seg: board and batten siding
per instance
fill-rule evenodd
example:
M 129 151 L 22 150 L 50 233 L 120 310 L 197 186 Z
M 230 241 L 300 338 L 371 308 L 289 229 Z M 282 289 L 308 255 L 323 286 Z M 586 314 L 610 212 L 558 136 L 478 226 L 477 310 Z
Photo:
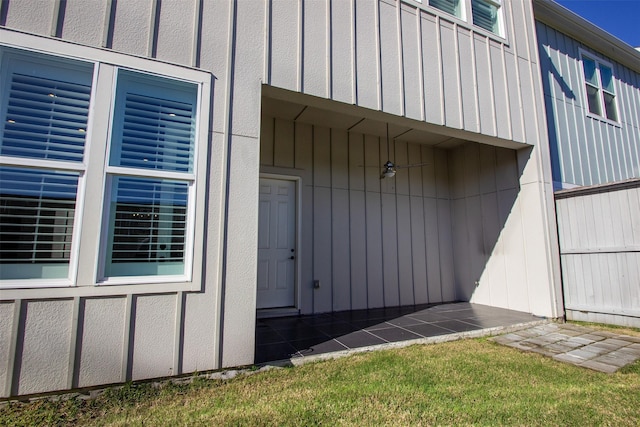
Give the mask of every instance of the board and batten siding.
M 384 0 L 135 0 L 5 0 L 0 3 L 0 28 L 204 70 L 214 75 L 210 124 L 209 162 L 214 166 L 209 173 L 206 212 L 212 223 L 223 225 L 206 229 L 203 254 L 202 292 L 122 292 L 114 288 L 94 287 L 1 291 L 0 305 L 0 398 L 185 373 L 253 363 L 255 318 L 258 214 L 262 84 L 269 85 L 404 117 L 465 140 L 505 146 L 516 142 L 531 146 L 516 153 L 520 189 L 514 211 L 505 226 L 517 259 L 522 259 L 525 246 L 538 256 L 528 270 L 526 281 L 515 284 L 522 299 L 510 307 L 550 316 L 558 315 L 553 259 L 554 225 L 550 223 L 550 178 L 546 148 L 546 131 L 531 1 L 504 1 L 506 39 L 501 39 L 420 3 Z M 366 263 L 355 236 L 367 235 L 366 256 L 374 259 L 386 235 L 435 234 L 433 218 L 443 219 L 445 234 L 448 208 L 423 181 L 421 198 L 413 187 L 392 191 L 370 192 L 341 169 L 316 168 L 316 163 L 345 165 L 347 153 L 359 154 L 358 144 L 342 133 L 343 144 L 313 148 L 314 205 L 305 205 L 305 213 L 314 216 L 313 228 L 332 231 L 317 236 L 327 241 L 306 243 L 323 248 L 313 255 L 340 268 L 331 272 L 330 280 L 357 282 L 365 271 L 353 267 Z M 423 273 L 422 239 L 411 237 L 411 245 L 390 244 L 401 260 L 386 259 L 381 265 L 367 262 L 367 279 L 373 279 L 371 301 L 421 301 L 438 293 L 433 265 L 450 274 L 451 267 L 434 258 L 425 239 L 427 271 Z M 427 280 L 427 288 L 389 288 L 388 295 L 375 279 L 383 266 L 389 283 L 410 277 Z M 486 304 L 496 298 L 488 281 L 482 277 L 473 297 Z M 368 221 L 380 224 L 380 233 L 350 215 L 365 206 Z M 334 222 L 314 210 L 344 206 Z M 353 236 L 348 246 L 328 249 L 347 229 Z M 319 307 L 342 307 L 341 302 L 324 296 L 318 300 Z M 367 162 L 380 161 L 375 148 L 361 151 Z M 330 139 L 331 129 L 317 129 L 317 138 Z M 366 292 L 358 287 L 349 299 L 351 305 Z M 491 257 L 508 265 L 508 259 L 500 254 Z M 451 289 L 440 287 L 443 301 Z M 363 145 L 381 144 L 363 137 Z M 398 219 L 410 221 L 396 230 Z M 419 221 L 421 209 L 430 222 Z M 426 149 L 407 145 L 408 151 Z M 295 150 L 293 160 L 305 152 Z M 444 254 L 450 249 L 438 243 Z
M 537 30 L 548 126 L 554 182 L 570 186 L 585 186 L 602 184 L 640 177 L 640 72 L 623 65 L 584 44 L 541 22 L 537 22 Z M 580 56 L 580 49 L 612 66 L 619 123 L 614 123 L 589 116 L 585 96 L 584 78 Z
M 556 194 L 556 200 L 565 304 L 567 319 L 640 327 L 640 214 L 640 180 L 634 179 L 625 182 L 576 190 L 566 190 Z
M 519 186 L 518 151 L 479 144 L 468 143 L 450 150 L 391 140 L 389 148 L 385 138 L 339 129 L 335 129 L 264 115 L 260 159 L 261 171 L 266 174 L 299 177 L 301 185 L 301 258 L 300 309 L 302 313 L 315 313 L 463 300 L 528 311 L 539 311 L 547 295 L 536 291 L 535 272 L 545 257 L 533 246 L 529 249 L 521 239 L 528 233 L 527 219 L 537 209 Z M 400 164 L 426 163 L 421 167 L 399 170 L 394 179 L 380 179 L 380 166 L 389 155 Z M 314 280 L 319 280 L 320 288 L 314 289 Z

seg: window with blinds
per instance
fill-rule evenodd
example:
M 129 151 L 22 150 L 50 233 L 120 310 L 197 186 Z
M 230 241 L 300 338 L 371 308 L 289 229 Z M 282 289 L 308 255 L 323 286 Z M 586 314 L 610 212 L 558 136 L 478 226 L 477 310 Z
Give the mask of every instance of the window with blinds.
M 460 17 L 460 0 L 429 0 L 428 4 L 433 7 L 455 16 Z
M 108 174 L 111 184 L 106 250 L 105 277 L 163 275 L 180 275 L 185 273 L 185 254 L 190 203 L 190 188 L 194 181 L 195 124 L 197 91 L 197 86 L 153 76 L 143 75 L 121 70 L 118 79 Z
M 55 59 L 47 62 L 42 55 L 24 54 L 7 48 L 2 54 L 1 82 L 3 95 L 1 100 L 0 179 L 0 280 L 33 279 L 69 279 L 69 268 L 72 257 L 72 245 L 78 187 L 84 168 L 83 159 L 91 93 L 92 65 L 75 61 Z
M 472 0 L 471 4 L 473 24 L 486 30 L 496 34 L 500 34 L 499 21 L 499 16 L 500 2 L 492 0 Z

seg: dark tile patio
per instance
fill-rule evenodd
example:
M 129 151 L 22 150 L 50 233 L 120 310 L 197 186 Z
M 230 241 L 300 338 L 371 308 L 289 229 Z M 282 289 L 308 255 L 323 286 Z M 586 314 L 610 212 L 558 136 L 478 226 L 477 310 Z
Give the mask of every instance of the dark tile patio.
M 325 314 L 261 319 L 257 319 L 256 330 L 255 364 L 287 360 L 307 359 L 338 352 L 347 352 L 373 348 L 381 348 L 421 342 L 440 341 L 455 339 L 461 336 L 476 336 L 500 332 L 515 325 L 521 325 L 545 320 L 525 313 L 463 302 L 457 303 L 398 307 L 340 312 Z

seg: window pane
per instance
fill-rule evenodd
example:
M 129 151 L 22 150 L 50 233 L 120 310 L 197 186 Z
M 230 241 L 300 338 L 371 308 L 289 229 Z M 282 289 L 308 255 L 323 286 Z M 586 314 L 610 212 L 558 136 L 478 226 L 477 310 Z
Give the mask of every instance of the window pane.
M 618 121 L 616 107 L 615 105 L 614 96 L 606 92 L 604 92 L 604 101 L 606 114 L 608 119 L 615 121 Z
M 16 72 L 12 73 L 7 91 L 9 95 L 4 99 L 6 115 L 3 119 L 3 130 L 0 145 L 0 155 L 9 156 L 82 162 L 87 124 L 91 86 L 91 72 L 87 71 L 83 76 L 86 84 L 75 81 L 67 81 Z M 47 74 L 48 68 L 47 64 L 41 64 L 39 74 Z M 52 74 L 60 72 L 54 68 Z
M 59 278 L 68 277 L 68 273 L 78 180 L 78 174 L 58 171 L 44 171 L 31 169 L 10 167 L 0 167 L 0 279 Z
M 583 56 L 582 59 L 584 73 L 585 77 L 585 81 L 594 85 L 597 86 L 599 85 L 596 73 L 596 66 L 595 61 Z
M 498 23 L 498 8 L 494 5 L 483 0 L 472 0 L 472 4 L 473 24 L 497 34 L 499 32 Z
M 433 7 L 441 10 L 445 12 L 460 17 L 459 0 L 429 0 L 429 5 Z
M 599 69 L 600 67 L 600 72 L 602 84 L 602 88 L 607 91 L 613 94 L 615 93 L 613 83 L 612 69 L 608 67 L 600 64 Z
M 110 164 L 118 166 L 137 168 L 184 172 L 193 172 L 193 164 L 197 86 L 155 77 L 141 76 L 122 71 L 119 76 L 114 128 Z
M 187 207 L 189 183 L 171 180 L 125 177 L 113 177 L 111 190 L 109 238 L 105 276 L 179 275 L 184 273 Z
M 590 112 L 597 115 L 602 115 L 599 98 L 599 90 L 589 85 L 586 85 L 588 104 Z

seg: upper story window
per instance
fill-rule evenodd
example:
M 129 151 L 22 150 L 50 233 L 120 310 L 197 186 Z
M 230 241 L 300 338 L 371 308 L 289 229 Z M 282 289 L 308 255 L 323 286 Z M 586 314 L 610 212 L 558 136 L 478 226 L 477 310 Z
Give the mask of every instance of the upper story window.
M 433 7 L 456 17 L 462 20 L 471 21 L 474 25 L 499 36 L 504 36 L 502 10 L 502 0 L 428 0 L 428 4 Z M 470 9 L 471 13 L 467 13 Z
M 178 74 L 162 75 L 97 61 L 86 61 L 0 46 L 0 271 L 0 287 L 77 286 L 77 266 L 90 264 L 95 273 L 89 284 L 102 283 L 126 284 L 168 282 L 178 283 L 192 280 L 194 245 L 202 238 L 195 234 L 195 221 L 203 222 L 204 167 L 199 167 L 205 157 L 207 132 L 199 127 L 202 100 L 209 75 L 190 69 L 183 74 L 204 78 L 195 82 L 184 78 L 179 67 L 162 64 L 155 66 Z
M 590 113 L 614 121 L 618 122 L 617 109 L 615 99 L 615 92 L 612 68 L 611 66 L 601 61 L 582 53 L 581 57 L 583 69 L 585 86 L 586 99 Z
M 460 0 L 429 0 L 428 4 L 431 6 L 457 17 L 461 17 L 461 13 Z

